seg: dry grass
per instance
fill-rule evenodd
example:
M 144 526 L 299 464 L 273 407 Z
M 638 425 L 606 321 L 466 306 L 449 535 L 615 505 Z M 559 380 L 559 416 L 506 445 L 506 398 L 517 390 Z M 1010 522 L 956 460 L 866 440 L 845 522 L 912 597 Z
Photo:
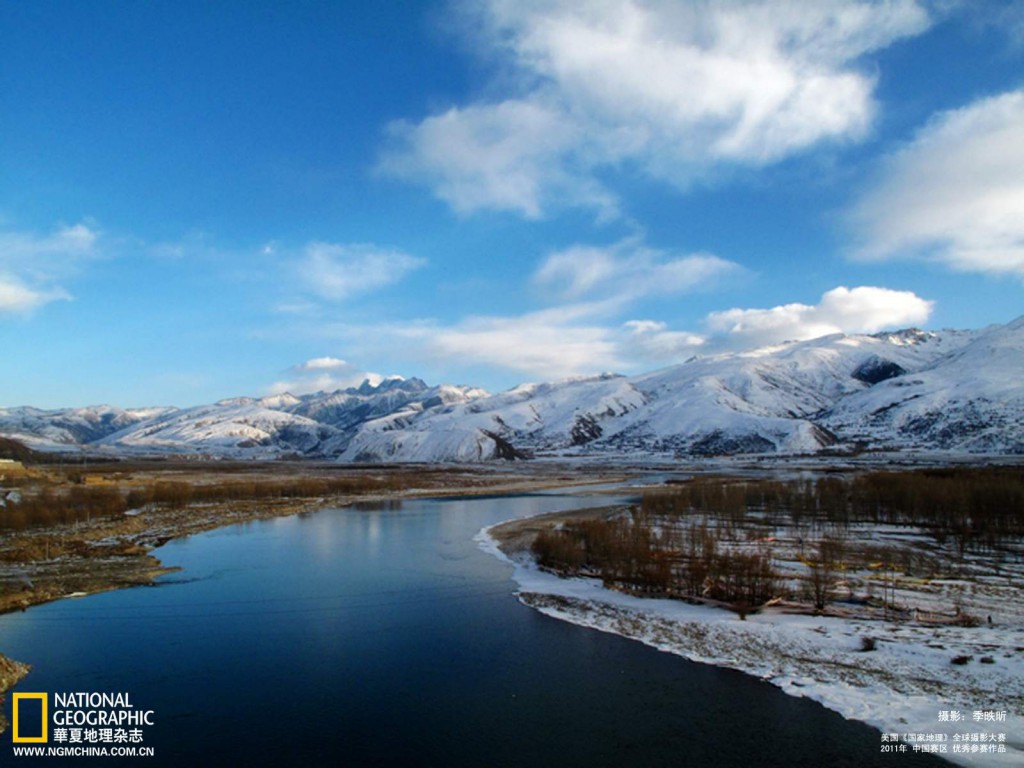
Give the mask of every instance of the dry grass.
M 507 551 L 506 536 L 518 551 L 530 550 L 540 565 L 563 575 L 599 576 L 608 587 L 645 595 L 707 600 L 746 610 L 766 602 L 783 602 L 788 610 L 856 614 L 862 618 L 895 619 L 929 624 L 968 625 L 991 620 L 985 598 L 997 598 L 1005 609 L 1005 598 L 1024 568 L 1024 472 L 1019 468 L 972 468 L 898 472 L 870 471 L 846 477 L 827 475 L 784 482 L 769 478 L 701 477 L 648 492 L 638 506 L 582 517 L 576 513 L 499 527 L 493 532 Z

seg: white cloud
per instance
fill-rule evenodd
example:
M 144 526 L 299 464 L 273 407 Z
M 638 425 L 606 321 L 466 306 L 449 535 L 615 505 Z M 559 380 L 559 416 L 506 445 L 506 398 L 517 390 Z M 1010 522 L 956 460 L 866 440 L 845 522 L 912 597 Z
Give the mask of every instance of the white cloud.
M 922 324 L 930 317 L 933 302 L 921 298 L 912 292 L 865 286 L 853 288 L 838 287 L 825 293 L 817 305 L 794 303 L 766 309 L 733 309 L 711 313 L 704 322 L 719 344 L 746 348 L 772 344 L 784 341 L 809 339 L 835 333 L 871 333 L 894 327 Z
M 708 254 L 674 256 L 642 246 L 636 237 L 608 247 L 575 246 L 548 256 L 534 274 L 535 285 L 555 291 L 564 303 L 557 307 L 511 316 L 475 316 L 448 325 L 426 322 L 378 327 L 369 336 L 382 335 L 374 343 L 403 348 L 403 354 L 448 361 L 458 365 L 479 365 L 514 371 L 535 378 L 546 379 L 635 369 L 638 362 L 676 360 L 689 355 L 704 342 L 701 336 L 689 332 L 669 330 L 664 323 L 633 320 L 619 326 L 612 320 L 626 305 L 646 297 L 677 294 L 697 289 L 722 276 L 740 272 L 740 266 Z M 353 335 L 368 336 L 363 330 Z
M 1024 275 L 1024 89 L 974 102 L 965 108 L 936 115 L 911 143 L 886 160 L 880 182 L 853 208 L 851 219 L 865 243 L 858 254 L 865 258 L 887 258 L 904 255 L 916 255 L 940 261 L 958 270 Z
M 649 297 L 675 295 L 703 288 L 719 278 L 743 272 L 739 265 L 709 254 L 678 255 L 644 246 L 640 235 L 603 247 L 578 245 L 546 256 L 533 275 L 534 286 L 555 298 L 555 306 L 515 315 L 466 317 L 446 324 L 433 319 L 365 324 L 319 322 L 312 333 L 342 342 L 351 353 L 363 359 L 380 359 L 382 349 L 392 360 L 415 360 L 439 370 L 482 368 L 499 369 L 538 379 L 557 378 L 614 370 L 635 369 L 637 361 L 674 359 L 702 343 L 699 335 L 639 321 L 622 324 L 620 317 L 626 306 Z M 317 358 L 304 363 L 301 370 L 307 377 L 333 373 L 333 367 L 346 364 L 335 358 Z M 330 285 L 319 263 L 308 284 Z M 291 380 L 274 385 L 279 392 L 294 387 Z
M 49 276 L 56 273 L 64 274 L 79 260 L 96 255 L 96 248 L 99 237 L 98 231 L 84 223 L 71 226 L 63 226 L 48 234 L 17 231 L 0 231 L 0 267 L 7 269 Z
M 666 323 L 658 321 L 642 320 L 627 321 L 623 326 L 630 332 L 626 342 L 632 355 L 644 361 L 649 361 L 657 363 L 678 362 L 699 350 L 707 341 L 702 335 L 685 331 L 675 331 L 669 330 Z
M 595 182 L 578 176 L 563 166 L 562 158 L 585 140 L 581 129 L 564 115 L 540 102 L 511 100 L 497 104 L 454 108 L 416 124 L 402 121 L 391 124 L 389 131 L 394 151 L 385 155 L 379 169 L 388 174 L 434 186 L 436 194 L 461 214 L 484 208 L 516 210 L 528 218 L 539 218 L 545 208 L 557 199 L 573 205 L 593 206 L 611 212 L 614 208 L 613 200 Z
M 573 318 L 553 309 L 514 317 L 471 318 L 451 327 L 436 329 L 423 339 L 432 354 L 440 357 L 494 366 L 546 379 L 617 369 L 622 366 L 619 350 L 608 329 L 598 324 L 575 322 Z
M 57 288 L 44 291 L 36 290 L 27 287 L 18 280 L 10 276 L 0 275 L 0 313 L 6 312 L 15 313 L 27 313 L 54 300 L 63 299 L 71 298 L 63 289 Z
M 693 254 L 677 256 L 642 246 L 635 237 L 608 247 L 576 245 L 548 256 L 534 275 L 535 284 L 557 290 L 564 299 L 577 300 L 585 296 L 602 296 L 621 301 L 627 301 L 647 296 L 680 294 L 705 286 L 719 278 L 740 272 L 742 268 L 734 263 L 710 254 Z
M 356 366 L 341 359 L 330 357 L 320 357 L 311 359 L 288 369 L 289 379 L 276 382 L 268 388 L 268 393 L 274 395 L 287 393 L 299 395 L 323 391 L 327 392 L 359 386 L 364 380 L 375 386 L 385 379 L 379 374 L 362 371 Z
M 619 331 L 600 320 L 606 313 L 606 305 L 582 303 L 511 316 L 472 316 L 449 324 L 427 319 L 388 323 L 319 325 L 314 332 L 342 343 L 361 357 L 378 356 L 382 353 L 407 365 L 413 360 L 420 369 L 424 366 L 447 378 L 455 372 L 486 368 L 538 379 L 556 378 L 623 368 L 627 362 L 620 356 Z
M 351 368 L 351 364 L 344 360 L 328 356 L 311 359 L 294 367 L 295 372 L 303 372 L 333 370 L 345 370 Z
M 504 62 L 518 91 L 506 98 L 455 107 L 417 122 L 401 121 L 391 125 L 391 143 L 379 165 L 384 172 L 431 186 L 436 195 L 461 212 L 499 208 L 538 218 L 553 206 L 587 206 L 613 213 L 616 200 L 597 180 L 601 170 L 627 167 L 684 186 L 719 164 L 764 165 L 825 142 L 863 138 L 874 116 L 873 77 L 857 68 L 858 57 L 928 28 L 929 16 L 916 0 L 835 0 L 824 4 L 791 0 L 729 0 L 683 4 L 666 0 L 607 0 L 595 4 L 567 0 L 488 0 L 466 7 L 466 33 Z
M 74 275 L 83 260 L 97 256 L 98 231 L 86 224 L 60 227 L 48 234 L 17 231 L 0 231 L 0 312 L 21 313 L 30 312 L 53 301 L 71 299 L 70 294 L 57 283 Z
M 338 244 L 315 242 L 308 245 L 299 266 L 301 277 L 311 291 L 322 298 L 338 302 L 358 294 L 369 292 L 399 281 L 408 273 L 425 265 L 427 260 L 403 252 L 366 244 Z
M 477 316 L 446 324 L 431 320 L 366 325 L 346 324 L 317 327 L 318 333 L 340 340 L 363 356 L 378 354 L 382 348 L 403 361 L 420 361 L 449 376 L 452 370 L 486 368 L 540 381 L 610 371 L 634 374 L 655 365 L 668 365 L 681 362 L 696 353 L 711 354 L 731 349 L 748 349 L 789 340 L 807 339 L 832 333 L 876 332 L 883 329 L 925 323 L 933 304 L 909 292 L 874 287 L 838 288 L 826 292 L 817 305 L 791 304 L 768 309 L 732 309 L 707 315 L 700 331 L 670 328 L 663 320 L 635 319 L 619 324 L 614 318 L 620 307 L 608 301 L 570 303 L 554 308 L 512 316 Z M 319 363 L 312 361 L 303 365 L 313 372 Z
M 991 30 L 1003 34 L 1011 47 L 1010 54 L 1017 54 L 1024 45 L 1024 0 L 1000 0 L 994 3 L 990 2 L 957 3 L 956 0 L 952 0 L 966 22 L 983 31 Z

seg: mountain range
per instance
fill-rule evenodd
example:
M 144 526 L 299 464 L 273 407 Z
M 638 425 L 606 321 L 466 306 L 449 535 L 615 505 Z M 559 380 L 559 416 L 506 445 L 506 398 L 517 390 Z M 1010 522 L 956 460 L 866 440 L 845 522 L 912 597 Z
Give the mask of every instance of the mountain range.
M 540 457 L 701 457 L 746 454 L 807 454 L 869 450 L 901 450 L 1024 455 L 1024 319 L 975 331 L 910 329 L 869 335 L 834 335 L 747 351 L 697 357 L 658 371 L 631 377 L 607 374 L 519 386 L 497 395 L 469 386 L 429 385 L 417 378 L 392 377 L 377 384 L 300 396 L 240 397 L 198 407 L 125 409 L 109 406 L 53 410 L 26 407 L 0 408 L 0 433 L 40 450 L 130 455 L 205 455 L 240 458 L 302 457 L 357 462 L 469 462 Z

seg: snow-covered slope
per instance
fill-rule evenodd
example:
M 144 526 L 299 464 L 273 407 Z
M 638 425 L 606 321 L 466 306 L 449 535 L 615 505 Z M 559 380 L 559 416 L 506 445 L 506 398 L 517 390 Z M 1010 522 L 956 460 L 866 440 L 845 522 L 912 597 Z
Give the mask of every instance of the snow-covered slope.
M 849 439 L 901 448 L 953 450 L 994 453 L 1024 453 L 1024 321 L 1023 317 L 1007 325 L 993 327 L 979 333 L 972 342 L 920 369 L 899 377 L 887 380 L 838 402 L 822 419 L 826 424 Z
M 353 435 L 366 421 L 388 415 L 396 411 L 418 413 L 428 408 L 463 402 L 486 395 L 482 389 L 448 386 L 430 387 L 417 378 L 407 379 L 392 377 L 375 386 L 366 381 L 359 387 L 298 397 L 286 394 L 260 398 L 236 398 L 168 414 L 107 436 L 97 444 L 122 449 L 199 453 L 209 452 L 225 455 L 273 457 L 288 454 L 322 457 L 334 457 L 344 452 Z
M 700 359 L 633 379 L 635 385 L 649 397 L 651 405 L 645 413 L 632 415 L 617 434 L 606 439 L 624 449 L 637 450 L 653 443 L 663 452 L 671 451 L 701 455 L 778 452 L 812 452 L 841 441 L 841 437 L 821 423 L 820 414 L 850 395 L 869 389 L 877 382 L 927 365 L 970 340 L 969 334 L 930 334 L 914 330 L 897 334 L 849 336 L 841 335 Z
M 41 449 L 60 450 L 83 446 L 112 453 L 208 454 L 246 458 L 269 458 L 292 454 L 329 458 L 343 453 L 352 436 L 364 422 L 401 409 L 417 412 L 427 408 L 462 402 L 488 394 L 480 389 L 450 386 L 428 387 L 422 380 L 393 377 L 374 386 L 365 381 L 360 387 L 298 397 L 286 393 L 262 398 L 239 397 L 186 409 L 164 408 L 124 411 L 106 406 L 53 412 L 29 408 L 0 409 L 0 433 L 9 435 Z
M 1024 323 L 1024 318 L 980 331 L 906 331 L 869 335 L 837 335 L 743 352 L 696 358 L 662 370 L 630 378 L 612 374 L 525 385 L 494 395 L 467 386 L 429 386 L 419 379 L 390 378 L 379 384 L 298 397 L 286 394 L 262 398 L 237 398 L 195 408 L 122 411 L 108 406 L 58 411 L 24 408 L 0 409 L 0 431 L 42 448 L 81 446 L 115 452 L 207 453 L 242 457 L 272 457 L 291 454 L 355 461 L 465 462 L 545 456 L 698 456 L 771 453 L 809 453 L 831 448 L 942 450 L 1024 454 Z
M 336 436 L 336 430 L 306 418 L 264 406 L 258 399 L 239 398 L 201 406 L 168 413 L 109 435 L 97 441 L 93 445 L 137 452 L 194 453 L 271 457 L 290 452 L 304 453 L 313 451 L 324 441 Z
M 646 398 L 624 377 L 606 374 L 594 377 L 571 379 L 554 383 L 521 385 L 507 392 L 459 404 L 451 404 L 420 412 L 405 410 L 365 424 L 354 437 L 343 457 L 348 460 L 458 461 L 524 457 L 539 452 L 585 444 L 601 433 L 603 424 L 645 405 Z
M 609 375 L 545 384 L 526 385 L 460 407 L 409 414 L 398 413 L 366 424 L 354 437 L 343 457 L 349 460 L 418 460 L 459 461 L 471 457 L 548 454 L 577 455 L 716 455 L 746 453 L 810 453 L 843 440 L 820 422 L 818 417 L 846 397 L 865 390 L 886 379 L 923 368 L 970 343 L 973 334 L 957 332 L 930 333 L 912 330 L 870 336 L 833 336 L 750 351 L 695 359 L 660 371 L 631 378 Z
M 34 448 L 41 450 L 63 450 L 94 442 L 114 432 L 162 415 L 174 412 L 174 408 L 147 408 L 126 410 L 107 405 L 47 411 L 30 407 L 0 408 L 0 434 L 17 439 Z

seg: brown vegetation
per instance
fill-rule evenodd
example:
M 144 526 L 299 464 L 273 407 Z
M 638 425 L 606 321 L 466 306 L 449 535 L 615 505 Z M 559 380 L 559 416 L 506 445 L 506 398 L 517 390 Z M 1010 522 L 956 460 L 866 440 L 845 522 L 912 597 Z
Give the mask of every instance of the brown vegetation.
M 642 507 L 649 514 L 676 516 L 710 512 L 726 522 L 738 522 L 754 511 L 770 518 L 788 514 L 791 522 L 819 527 L 827 524 L 846 526 L 856 522 L 915 526 L 928 530 L 939 540 L 953 539 L 961 550 L 993 548 L 1008 540 L 1024 537 L 1024 470 L 1018 467 L 954 468 L 896 472 L 872 471 L 848 478 L 831 476 L 793 481 L 754 479 L 698 478 L 665 491 L 644 495 Z
M 607 586 L 638 593 L 687 598 L 708 598 L 732 604 L 742 613 L 780 596 L 805 599 L 819 612 L 833 600 L 845 574 L 854 569 L 879 573 L 886 616 L 894 608 L 895 573 L 937 575 L 951 567 L 941 556 L 942 546 L 931 552 L 847 539 L 852 525 L 915 528 L 942 545 L 949 543 L 961 562 L 967 553 L 984 552 L 1001 556 L 1024 541 L 1024 472 L 1019 468 L 960 468 L 894 472 L 874 471 L 847 477 L 829 475 L 791 481 L 757 478 L 699 477 L 644 494 L 640 504 L 607 520 L 570 521 L 537 534 L 532 550 L 540 565 L 561 573 L 599 576 Z M 789 592 L 773 558 L 774 531 L 784 528 L 798 541 L 803 595 Z
M 207 481 L 156 480 L 137 487 L 122 488 L 116 485 L 89 485 L 88 477 L 72 473 L 69 478 L 72 485 L 52 482 L 37 483 L 35 488 L 23 488 L 20 500 L 7 500 L 0 510 L 0 530 L 24 530 L 29 528 L 90 521 L 99 518 L 116 518 L 128 511 L 155 505 L 178 509 L 197 504 L 324 497 L 342 495 L 358 495 L 396 490 L 403 484 L 394 477 L 364 476 L 326 477 L 301 476 L 263 480 L 255 479 L 221 479 L 215 483 Z
M 599 576 L 606 585 L 635 592 L 684 597 L 706 597 L 734 604 L 743 609 L 759 606 L 773 597 L 776 580 L 769 555 L 761 552 L 745 553 L 719 550 L 717 537 L 707 525 L 678 528 L 667 531 L 657 530 L 640 509 L 610 520 L 590 520 L 569 524 L 539 533 L 533 544 L 533 552 L 541 566 L 562 572 Z
M 27 674 L 29 670 L 29 666 L 20 662 L 12 660 L 1 654 L 0 655 L 0 734 L 6 730 L 7 722 L 4 713 L 4 692 L 8 690 L 12 687 Z

